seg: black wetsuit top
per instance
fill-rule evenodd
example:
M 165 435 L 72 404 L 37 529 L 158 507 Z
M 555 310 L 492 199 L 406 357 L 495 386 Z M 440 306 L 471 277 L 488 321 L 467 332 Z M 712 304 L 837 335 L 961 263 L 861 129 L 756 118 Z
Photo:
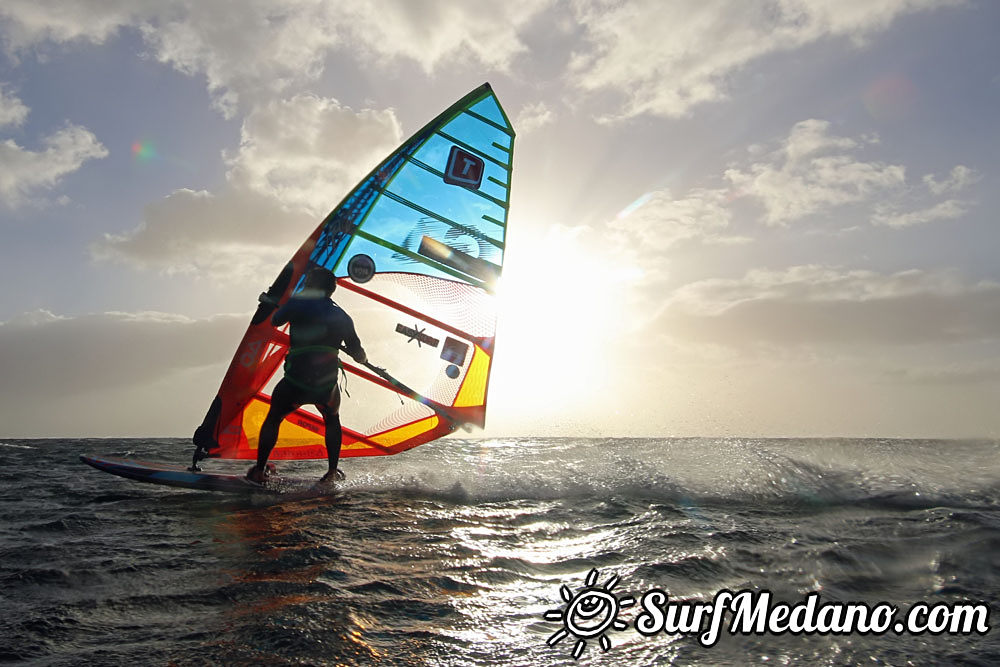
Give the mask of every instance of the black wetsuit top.
M 350 316 L 327 297 L 305 297 L 297 296 L 290 299 L 273 314 L 271 321 L 273 326 L 278 327 L 290 323 L 290 346 L 285 365 L 285 377 L 296 386 L 307 391 L 328 392 L 336 385 L 339 368 L 338 353 L 342 344 L 351 356 L 361 356 L 364 352 Z

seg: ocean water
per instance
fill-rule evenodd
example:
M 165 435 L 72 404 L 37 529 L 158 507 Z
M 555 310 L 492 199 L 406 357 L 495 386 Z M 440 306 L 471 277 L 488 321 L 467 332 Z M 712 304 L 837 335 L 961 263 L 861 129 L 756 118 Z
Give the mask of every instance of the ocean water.
M 996 441 L 681 439 L 445 439 L 395 457 L 344 460 L 348 478 L 333 495 L 307 498 L 226 495 L 153 486 L 114 477 L 78 463 L 81 452 L 186 463 L 191 449 L 184 440 L 2 440 L 0 478 L 0 663 L 39 665 L 563 665 L 928 664 L 993 665 L 1000 658 L 1000 562 L 1000 445 Z M 919 603 L 934 605 L 936 622 L 955 604 L 977 610 L 979 626 L 948 632 L 791 631 L 778 623 L 755 634 L 731 633 L 724 625 L 713 642 L 692 625 L 687 632 L 639 632 L 639 626 L 658 631 L 654 590 L 663 590 L 671 604 L 710 604 L 723 590 L 802 608 L 811 593 L 824 605 L 884 605 L 901 615 Z M 285 471 L 320 475 L 323 462 L 281 464 Z M 587 595 L 606 606 L 596 617 L 579 600 Z M 247 464 L 220 464 L 214 468 L 243 469 Z

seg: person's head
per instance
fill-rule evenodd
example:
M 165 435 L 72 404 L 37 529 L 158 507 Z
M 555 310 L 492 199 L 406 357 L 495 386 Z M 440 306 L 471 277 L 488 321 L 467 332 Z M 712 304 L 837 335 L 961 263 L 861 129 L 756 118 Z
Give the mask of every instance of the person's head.
M 333 273 L 328 269 L 321 267 L 313 267 L 307 274 L 303 286 L 304 289 L 310 289 L 319 291 L 329 297 L 336 290 L 336 279 Z

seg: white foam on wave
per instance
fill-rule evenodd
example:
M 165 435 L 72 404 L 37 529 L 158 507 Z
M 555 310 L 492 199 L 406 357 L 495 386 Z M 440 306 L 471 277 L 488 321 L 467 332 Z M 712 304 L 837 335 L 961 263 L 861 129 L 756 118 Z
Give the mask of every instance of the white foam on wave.
M 595 439 L 589 440 L 553 439 L 549 440 L 471 441 L 445 441 L 394 457 L 357 463 L 360 478 L 348 471 L 355 486 L 376 491 L 402 491 L 458 502 L 495 502 L 520 499 L 531 500 L 617 498 L 653 502 L 764 502 L 822 504 L 856 503 L 882 499 L 921 504 L 965 498 L 977 503 L 1000 504 L 1000 460 L 995 442 L 824 439 Z

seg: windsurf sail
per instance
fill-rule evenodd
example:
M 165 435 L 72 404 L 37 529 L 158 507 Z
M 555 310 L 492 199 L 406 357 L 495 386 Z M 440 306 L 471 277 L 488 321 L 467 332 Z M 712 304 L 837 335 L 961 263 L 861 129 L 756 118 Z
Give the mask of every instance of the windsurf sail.
M 287 328 L 273 328 L 270 314 L 300 289 L 303 276 L 314 267 L 325 267 L 337 277 L 334 300 L 350 314 L 373 363 L 359 364 L 341 354 L 347 393 L 341 412 L 344 435 L 341 457 L 395 454 L 449 434 L 463 424 L 485 425 L 489 379 L 493 361 L 496 317 L 493 289 L 503 267 L 512 169 L 514 129 L 488 83 L 470 92 L 407 140 L 360 182 L 308 237 L 265 293 L 234 355 L 218 393 L 195 435 L 195 458 L 255 459 L 260 428 L 269 407 L 270 392 L 280 377 L 289 342 Z M 271 459 L 325 459 L 323 418 L 307 406 L 286 417 Z

